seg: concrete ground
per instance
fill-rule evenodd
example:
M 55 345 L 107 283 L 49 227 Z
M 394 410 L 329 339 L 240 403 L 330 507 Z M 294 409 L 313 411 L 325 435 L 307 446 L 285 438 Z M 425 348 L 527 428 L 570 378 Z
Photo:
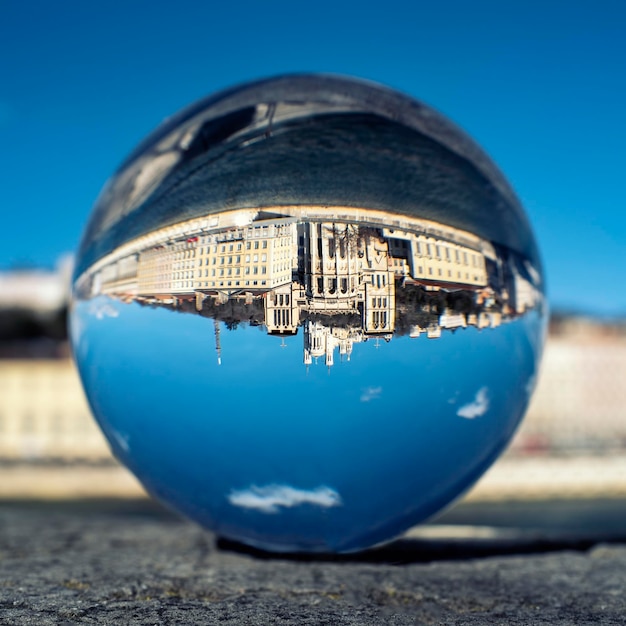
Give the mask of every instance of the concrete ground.
M 626 501 L 517 503 L 510 505 L 469 503 L 449 511 L 434 524 L 422 526 L 390 545 L 361 554 L 342 557 L 273 556 L 224 541 L 144 500 L 71 501 L 67 502 L 0 502 L 0 625 L 128 624 L 132 625 L 229 624 L 626 624 Z

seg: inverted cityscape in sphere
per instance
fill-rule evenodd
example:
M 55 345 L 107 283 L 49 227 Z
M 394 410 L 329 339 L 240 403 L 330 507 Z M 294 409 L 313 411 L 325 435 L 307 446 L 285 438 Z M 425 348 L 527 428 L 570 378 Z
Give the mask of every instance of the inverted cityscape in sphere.
M 273 551 L 348 552 L 384 542 L 439 511 L 470 487 L 506 447 L 529 403 L 541 354 L 546 316 L 541 265 L 531 229 L 517 198 L 497 168 L 470 138 L 429 107 L 394 91 L 366 82 L 330 76 L 298 75 L 259 81 L 211 96 L 165 122 L 127 159 L 104 188 L 85 231 L 75 270 L 71 330 L 75 356 L 91 407 L 114 452 L 154 496 L 221 536 Z

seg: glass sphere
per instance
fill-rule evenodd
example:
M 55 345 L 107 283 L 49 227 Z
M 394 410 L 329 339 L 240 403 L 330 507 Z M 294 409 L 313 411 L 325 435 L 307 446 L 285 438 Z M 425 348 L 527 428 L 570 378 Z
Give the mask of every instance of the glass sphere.
M 384 542 L 439 511 L 473 484 L 505 448 L 527 408 L 542 348 L 546 318 L 541 267 L 535 241 L 521 205 L 498 169 L 469 137 L 428 106 L 377 84 L 333 76 L 297 75 L 264 80 L 227 90 L 197 103 L 162 124 L 126 160 L 104 188 L 85 230 L 74 275 L 71 332 L 75 356 L 90 405 L 117 458 L 133 471 L 152 495 L 223 537 L 273 551 L 348 552 Z

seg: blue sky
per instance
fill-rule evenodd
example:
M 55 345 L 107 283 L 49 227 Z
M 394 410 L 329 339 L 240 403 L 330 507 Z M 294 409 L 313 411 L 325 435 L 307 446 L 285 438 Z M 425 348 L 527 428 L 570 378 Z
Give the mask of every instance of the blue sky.
M 363 531 L 362 546 L 386 539 L 433 512 L 474 481 L 506 443 L 524 411 L 535 375 L 541 324 L 536 311 L 494 329 L 445 331 L 439 339 L 395 337 L 390 341 L 355 343 L 349 363 L 335 352 L 335 365 L 327 369 L 323 359 L 307 368 L 303 362 L 303 328 L 283 343 L 260 327 L 242 326 L 231 332 L 221 323 L 221 365 L 217 360 L 213 321 L 204 317 L 119 302 L 102 296 L 75 304 L 72 326 L 77 363 L 93 410 L 118 456 L 156 493 L 201 522 L 212 526 L 219 519 L 221 531 L 232 537 L 245 528 L 242 538 L 293 533 L 316 542 L 320 536 L 341 544 Z M 255 501 L 270 502 L 286 489 L 299 497 L 326 499 L 322 510 L 274 510 L 248 506 Z M 335 495 L 343 504 L 327 508 Z
M 626 133 L 626 5 L 617 1 L 545 2 L 534 1 L 360 2 L 270 3 L 150 2 L 24 2 L 2 0 L 0 30 L 0 138 L 0 269 L 27 263 L 51 266 L 62 253 L 75 249 L 91 206 L 103 183 L 134 146 L 165 117 L 210 92 L 251 79 L 293 71 L 319 71 L 349 74 L 382 82 L 430 103 L 468 131 L 490 154 L 512 183 L 528 212 L 543 254 L 552 305 L 610 314 L 626 313 L 626 290 L 621 288 L 626 270 L 626 194 L 624 182 Z

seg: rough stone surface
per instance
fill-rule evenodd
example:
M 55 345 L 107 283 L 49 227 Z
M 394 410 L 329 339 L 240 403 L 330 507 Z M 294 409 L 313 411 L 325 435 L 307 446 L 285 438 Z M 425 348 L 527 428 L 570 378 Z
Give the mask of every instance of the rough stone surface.
M 222 624 L 514 624 L 626 624 L 626 544 L 588 544 L 580 540 L 536 542 L 533 538 L 504 539 L 498 535 L 449 539 L 409 538 L 364 554 L 342 557 L 311 558 L 268 555 L 245 550 L 233 544 L 216 542 L 213 535 L 156 508 L 126 503 L 98 507 L 12 504 L 0 504 L 0 625 L 127 624 L 131 625 Z

